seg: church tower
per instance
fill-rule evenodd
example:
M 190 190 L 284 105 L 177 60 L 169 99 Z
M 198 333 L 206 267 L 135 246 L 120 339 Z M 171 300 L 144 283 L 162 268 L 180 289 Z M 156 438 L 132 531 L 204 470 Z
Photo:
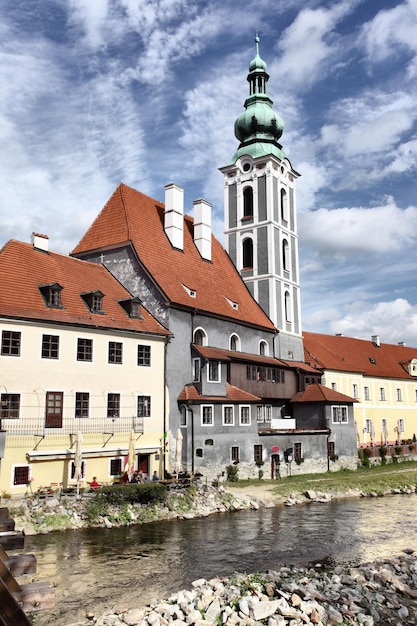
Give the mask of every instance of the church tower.
M 224 192 L 226 248 L 249 290 L 279 331 L 275 349 L 275 356 L 283 360 L 304 361 L 301 327 L 300 296 L 296 202 L 296 180 L 299 176 L 284 153 L 279 142 L 284 126 L 283 120 L 272 108 L 273 102 L 266 92 L 269 76 L 266 71 L 266 64 L 259 55 L 259 37 L 255 36 L 256 54 L 249 66 L 249 95 L 244 104 L 245 110 L 235 121 L 235 135 L 240 144 L 229 164 L 219 169 L 224 175 Z

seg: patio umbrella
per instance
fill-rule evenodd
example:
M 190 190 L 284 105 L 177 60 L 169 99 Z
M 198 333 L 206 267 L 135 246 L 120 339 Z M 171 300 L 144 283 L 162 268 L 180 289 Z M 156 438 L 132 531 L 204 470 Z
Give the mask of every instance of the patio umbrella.
M 133 429 L 130 433 L 128 451 L 128 458 L 125 470 L 130 477 L 134 472 L 134 468 L 136 457 L 136 453 L 135 446 L 136 442 L 134 430 Z
M 178 429 L 177 432 L 176 438 L 175 461 L 175 472 L 179 473 L 182 472 L 182 447 L 183 437 L 180 429 Z
M 74 477 L 77 482 L 77 498 L 79 494 L 80 481 L 83 478 L 82 473 L 82 461 L 83 463 L 82 454 L 82 447 L 83 439 L 82 434 L 80 430 L 78 430 L 77 435 L 75 448 L 74 465 Z

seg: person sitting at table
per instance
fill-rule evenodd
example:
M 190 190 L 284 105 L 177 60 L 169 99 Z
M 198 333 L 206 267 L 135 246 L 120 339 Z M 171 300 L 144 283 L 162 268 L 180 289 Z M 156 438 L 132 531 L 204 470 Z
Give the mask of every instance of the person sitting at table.
M 90 488 L 94 490 L 95 490 L 101 487 L 102 485 L 98 482 L 96 477 L 93 477 L 93 479 L 90 483 Z
M 155 482 L 159 481 L 159 478 L 156 470 L 155 470 L 152 477 L 152 481 Z

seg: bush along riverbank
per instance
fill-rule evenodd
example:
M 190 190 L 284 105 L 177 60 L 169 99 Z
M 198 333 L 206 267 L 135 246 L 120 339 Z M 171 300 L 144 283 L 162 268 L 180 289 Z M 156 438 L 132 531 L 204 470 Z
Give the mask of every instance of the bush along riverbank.
M 156 600 L 141 608 L 126 610 L 120 609 L 111 614 L 99 617 L 90 614 L 87 620 L 75 623 L 69 626 L 105 625 L 122 626 L 164 626 L 168 624 L 206 626 L 254 626 L 264 624 L 271 626 L 335 626 L 340 625 L 391 626 L 417 625 L 417 561 L 415 555 L 407 554 L 394 559 L 378 561 L 355 567 L 336 567 L 328 571 L 319 571 L 312 569 L 282 567 L 276 571 L 248 575 L 236 574 L 228 578 L 216 578 L 209 581 L 203 579 L 194 581 L 191 589 L 181 591 L 162 601 Z M 141 596 L 138 588 L 138 603 Z
M 78 498 L 74 496 L 52 496 L 42 499 L 36 497 L 11 500 L 1 506 L 8 506 L 10 516 L 15 520 L 15 529 L 27 535 L 44 534 L 51 532 L 92 527 L 111 527 L 175 519 L 185 519 L 259 507 L 259 505 L 239 495 L 234 495 L 221 488 L 191 488 L 170 492 L 163 485 L 151 484 L 111 487 L 96 492 L 85 494 Z

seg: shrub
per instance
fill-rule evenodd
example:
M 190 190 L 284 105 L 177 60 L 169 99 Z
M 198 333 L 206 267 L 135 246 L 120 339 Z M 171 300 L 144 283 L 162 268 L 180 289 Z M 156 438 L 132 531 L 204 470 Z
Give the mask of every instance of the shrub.
M 364 448 L 363 447 L 363 452 L 364 456 L 368 457 L 368 458 L 372 457 L 373 453 L 373 452 L 372 448 L 368 447 Z
M 337 454 L 331 454 L 329 457 L 329 458 L 332 462 L 336 462 L 338 459 L 339 458 Z
M 237 482 L 238 480 L 238 469 L 239 471 L 238 465 L 230 465 L 226 466 L 227 477 L 227 481 L 232 482 Z
M 399 456 L 403 453 L 403 449 L 402 446 L 395 446 L 395 453 L 398 457 Z
M 361 463 L 362 467 L 367 468 L 369 468 L 371 464 L 370 462 L 369 455 L 365 454 L 365 450 L 369 450 L 368 448 L 362 449 L 364 448 L 360 448 L 358 451 L 358 456 Z
M 386 457 L 388 450 L 386 446 L 382 446 L 382 444 L 379 448 L 379 454 L 382 458 Z
M 144 483 L 121 485 L 115 485 L 102 487 L 99 492 L 95 493 L 95 498 L 101 497 L 110 504 L 119 505 L 123 503 L 140 504 L 154 504 L 164 502 L 167 496 L 167 489 L 162 483 Z

